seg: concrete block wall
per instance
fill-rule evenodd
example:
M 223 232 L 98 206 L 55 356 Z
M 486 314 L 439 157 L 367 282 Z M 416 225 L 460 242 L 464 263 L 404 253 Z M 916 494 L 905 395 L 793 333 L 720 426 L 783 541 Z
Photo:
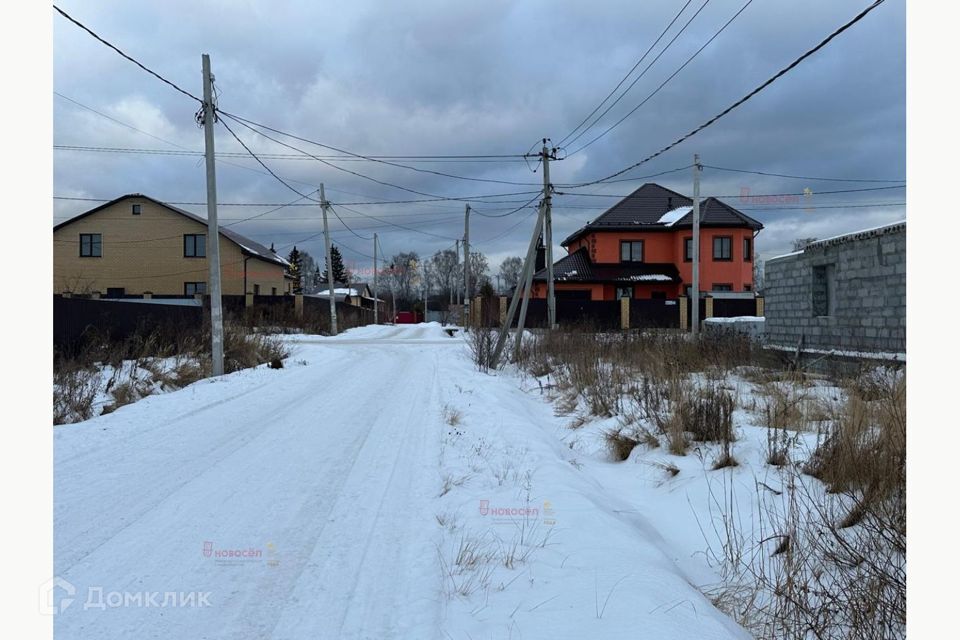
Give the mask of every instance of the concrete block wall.
M 801 252 L 768 260 L 765 264 L 765 310 L 767 343 L 794 348 L 803 335 L 805 348 L 831 350 L 902 353 L 906 348 L 906 222 L 815 242 Z M 833 310 L 828 316 L 815 316 L 813 308 L 814 267 L 834 265 Z

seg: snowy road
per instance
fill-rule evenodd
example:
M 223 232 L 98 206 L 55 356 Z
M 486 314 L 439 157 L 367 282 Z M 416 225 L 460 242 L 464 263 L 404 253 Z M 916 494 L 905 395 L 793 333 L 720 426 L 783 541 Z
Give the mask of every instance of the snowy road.
M 569 419 L 556 417 L 541 393 L 509 374 L 483 375 L 473 368 L 465 343 L 435 325 L 364 327 L 335 338 L 292 336 L 285 369 L 251 369 L 149 398 L 89 421 L 55 428 L 54 568 L 73 600 L 54 619 L 57 639 L 303 639 L 634 638 L 745 638 L 743 631 L 709 604 L 655 525 L 582 470 L 609 462 L 580 459 L 557 436 Z M 529 515 L 505 521 L 495 514 L 519 511 Z M 689 508 L 678 495 L 677 508 Z
M 182 392 L 149 398 L 106 417 L 56 431 L 56 573 L 84 594 L 55 620 L 59 638 L 295 638 L 428 637 L 437 628 L 438 602 L 416 598 L 440 582 L 432 563 L 417 560 L 436 556 L 431 541 L 437 526 L 424 516 L 436 494 L 435 475 L 423 471 L 438 465 L 437 438 L 425 425 L 424 416 L 437 416 L 434 379 L 441 352 L 461 345 L 442 334 L 426 348 L 423 328 L 379 330 L 385 340 L 325 340 L 326 347 L 299 348 L 309 364 L 290 363 L 283 371 L 260 369 L 219 382 L 199 383 Z M 209 593 L 210 607 L 96 606 L 100 592 L 106 605 L 110 592 L 162 599 L 164 593 Z M 216 552 L 240 549 L 253 557 L 217 558 Z

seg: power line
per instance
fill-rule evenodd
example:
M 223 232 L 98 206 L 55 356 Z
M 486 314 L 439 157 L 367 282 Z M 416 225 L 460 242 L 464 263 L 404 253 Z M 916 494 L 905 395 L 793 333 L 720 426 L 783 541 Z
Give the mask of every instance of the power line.
M 71 16 L 54 4 L 53 8 L 65 18 L 86 32 L 94 38 L 123 57 L 151 75 L 170 86 L 184 95 L 202 104 L 203 100 L 182 88 L 146 66 L 97 34 L 89 28 Z
M 742 169 L 728 168 L 704 164 L 703 167 L 721 171 L 760 175 L 765 176 L 816 181 L 852 182 L 871 183 L 905 182 L 905 179 L 888 180 L 880 179 L 832 178 L 834 177 L 817 177 L 793 175 Z
M 800 196 L 826 195 L 835 194 L 867 192 L 906 188 L 906 184 L 900 185 L 837 190 L 812 192 L 762 194 L 744 193 L 732 195 L 723 195 L 709 196 L 716 198 L 748 198 L 771 197 Z M 555 192 L 558 195 L 564 195 L 576 197 L 604 197 L 611 198 L 662 199 L 662 196 L 625 195 L 613 194 L 587 193 L 577 193 Z
M 243 147 L 245 151 L 259 163 L 268 173 L 287 188 L 303 198 L 313 200 L 293 187 L 273 171 L 243 142 L 224 120 L 220 119 L 220 121 L 235 140 Z M 315 200 L 314 201 L 319 203 L 319 201 Z
M 194 157 L 205 155 L 203 151 L 193 150 L 182 147 L 178 150 L 154 149 L 119 147 L 105 147 L 86 145 L 66 145 L 54 144 L 53 149 L 63 151 L 91 152 L 100 153 L 175 156 Z M 457 159 L 453 156 L 449 157 L 425 158 L 408 158 L 402 156 L 398 158 L 412 162 L 433 163 L 464 163 L 468 162 L 489 163 L 501 163 L 507 160 L 493 160 L 481 158 L 471 159 Z M 266 159 L 307 161 L 313 159 L 300 154 L 261 153 L 258 156 Z M 341 162 L 364 162 L 368 159 L 344 155 L 322 156 L 326 160 L 335 160 Z M 214 154 L 219 157 L 247 158 L 248 154 L 236 152 L 221 152 Z M 373 158 L 392 157 L 394 156 L 371 156 Z M 134 128 L 135 131 L 156 137 L 139 130 Z M 509 162 L 523 162 L 520 158 Z
M 659 156 L 697 134 L 752 98 L 809 57 L 824 47 L 835 38 L 865 17 L 868 14 L 882 4 L 886 0 L 876 0 L 872 4 L 832 33 L 817 45 L 803 54 L 753 90 L 716 115 L 667 146 L 639 161 L 606 177 L 576 185 L 578 188 L 607 181 L 618 176 Z
M 480 182 L 522 186 L 536 186 L 536 183 L 509 181 L 494 179 L 469 177 L 410 166 L 387 160 L 378 159 L 374 157 L 356 153 L 309 139 L 274 128 L 221 110 L 221 114 L 250 128 L 264 129 L 273 133 L 328 149 L 339 153 L 386 165 L 418 172 L 456 179 Z M 521 158 L 520 154 L 509 157 Z M 257 132 L 263 135 L 262 131 Z
M 709 39 L 691 56 L 652 92 L 638 104 L 617 121 L 598 135 L 589 141 L 568 154 L 568 157 L 573 155 L 584 149 L 600 139 L 623 122 L 656 95 L 661 90 L 710 44 L 751 4 L 753 0 L 747 0 L 747 2 Z
M 528 206 L 542 195 L 542 192 L 538 192 L 531 198 L 518 207 L 502 214 L 491 214 L 483 212 L 482 210 L 472 209 L 474 212 L 483 217 L 494 218 L 506 217 L 514 214 L 522 210 Z
M 641 57 L 620 81 L 594 109 L 569 133 L 564 138 L 559 141 L 558 146 L 561 146 L 568 138 L 579 130 L 616 92 L 626 81 L 660 41 L 687 8 L 691 4 L 692 0 L 687 1 L 662 32 Z M 617 100 L 618 101 L 630 90 L 629 86 Z M 647 70 L 645 69 L 637 79 L 643 75 Z M 601 117 L 610 110 L 608 109 L 599 117 Z M 616 104 L 615 101 L 610 108 Z M 668 45 L 661 53 L 666 50 Z
M 202 156 L 204 152 L 194 152 L 181 145 L 141 130 L 129 124 L 112 117 L 97 110 L 74 99 L 54 91 L 54 95 L 66 100 L 77 106 L 104 118 L 114 123 L 155 139 L 190 153 L 198 153 Z M 257 169 L 240 164 L 220 159 L 220 163 L 256 173 L 266 175 L 266 173 Z M 285 178 L 290 182 L 296 182 L 308 186 L 315 187 L 316 185 L 289 178 Z M 247 157 L 247 154 L 238 154 L 239 157 Z M 219 156 L 222 154 L 215 154 Z

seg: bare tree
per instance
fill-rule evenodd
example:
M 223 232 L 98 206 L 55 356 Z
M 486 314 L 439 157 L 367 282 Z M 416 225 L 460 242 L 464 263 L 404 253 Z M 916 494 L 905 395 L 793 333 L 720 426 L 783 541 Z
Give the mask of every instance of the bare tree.
M 792 251 L 796 252 L 801 251 L 808 245 L 812 243 L 817 241 L 817 237 L 808 237 L 806 238 L 799 238 L 795 239 L 792 243 Z
M 499 274 L 501 278 L 503 287 L 507 289 L 514 287 L 518 284 L 523 265 L 523 260 L 519 257 L 514 256 L 505 259 L 501 264 L 499 268 Z

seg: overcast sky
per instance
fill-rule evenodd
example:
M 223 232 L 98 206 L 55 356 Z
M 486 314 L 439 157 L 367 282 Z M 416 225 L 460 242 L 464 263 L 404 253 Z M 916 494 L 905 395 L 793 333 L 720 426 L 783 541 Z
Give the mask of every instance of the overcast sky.
M 262 1 L 133 3 L 60 1 L 59 6 L 134 57 L 193 94 L 201 95 L 201 53 L 210 53 L 221 109 L 305 138 L 366 155 L 492 155 L 525 153 L 546 136 L 559 143 L 615 87 L 686 2 L 637 0 L 474 2 L 431 1 L 271 2 Z M 692 139 L 621 177 L 638 177 L 689 165 L 696 151 L 706 165 L 808 176 L 893 180 L 905 177 L 905 3 L 890 0 L 769 88 Z M 639 104 L 743 6 L 744 0 L 711 0 L 654 65 L 598 124 L 560 153 L 569 158 L 550 164 L 553 183 L 583 182 L 606 176 L 653 153 L 734 102 L 862 10 L 867 0 L 756 0 L 664 88 L 612 131 L 582 151 L 573 152 Z M 198 104 L 147 74 L 54 13 L 54 104 L 54 144 L 175 151 L 203 149 L 203 135 L 193 119 Z M 905 188 L 838 194 L 821 192 L 889 185 L 785 179 L 707 169 L 702 173 L 702 194 L 716 195 L 765 224 L 755 245 L 762 258 L 785 252 L 794 238 L 829 236 L 905 219 L 905 199 Z M 363 237 L 377 231 L 386 254 L 412 250 L 426 256 L 451 245 L 464 233 L 462 202 L 350 206 L 351 202 L 422 198 L 307 159 L 266 159 L 270 168 L 303 194 L 325 183 L 327 195 L 347 224 Z M 54 150 L 54 196 L 110 199 L 137 191 L 165 201 L 204 202 L 205 174 L 201 157 Z M 424 193 L 455 197 L 534 190 L 543 178 L 519 158 L 493 161 L 403 163 L 462 176 L 530 184 L 512 185 L 453 179 L 365 161 L 334 161 L 339 167 Z M 321 218 L 317 206 L 287 207 L 232 228 L 286 254 L 290 244 L 322 256 Z M 217 163 L 218 195 L 223 203 L 287 203 L 298 197 L 250 159 L 226 157 Z M 471 217 L 471 241 L 496 267 L 503 258 L 524 252 L 534 221 L 532 208 L 502 218 Z M 559 196 L 554 199 L 556 243 L 616 202 L 615 198 Z M 373 242 L 356 237 L 334 219 L 334 240 L 356 272 L 368 265 Z M 627 83 L 643 70 L 704 2 L 694 0 Z M 294 152 L 227 121 L 256 153 Z M 692 175 L 688 170 L 648 179 L 689 195 L 692 191 Z M 96 205 L 88 201 L 54 200 L 54 221 L 61 221 Z M 533 196 L 506 196 L 475 207 L 489 214 L 505 213 Z M 581 193 L 628 194 L 644 180 L 580 188 Z M 270 207 L 220 207 L 221 224 L 267 211 Z M 797 199 L 743 200 L 738 194 L 799 193 L 806 188 L 814 195 Z M 217 151 L 242 152 L 223 125 L 217 125 Z M 332 153 L 288 138 L 286 142 L 320 156 Z M 205 216 L 204 206 L 183 206 Z

